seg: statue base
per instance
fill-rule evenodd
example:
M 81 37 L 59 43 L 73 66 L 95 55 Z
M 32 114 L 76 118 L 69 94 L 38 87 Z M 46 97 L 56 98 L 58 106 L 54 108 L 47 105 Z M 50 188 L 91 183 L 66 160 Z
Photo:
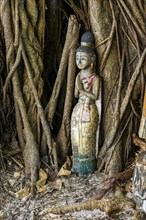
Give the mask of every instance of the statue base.
M 95 172 L 97 168 L 97 163 L 96 158 L 90 155 L 84 155 L 74 154 L 73 157 L 73 163 L 72 172 L 75 173 L 83 175 L 87 174 L 91 174 Z

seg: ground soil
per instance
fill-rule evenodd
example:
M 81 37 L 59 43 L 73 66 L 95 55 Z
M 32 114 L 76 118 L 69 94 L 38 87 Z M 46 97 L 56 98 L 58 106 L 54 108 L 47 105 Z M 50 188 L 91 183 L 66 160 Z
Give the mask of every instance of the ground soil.
M 80 176 L 73 174 L 66 176 L 58 177 L 56 181 L 52 182 L 47 182 L 46 186 L 44 191 L 39 193 L 33 198 L 28 197 L 15 198 L 13 193 L 18 191 L 23 188 L 26 183 L 25 179 L 24 168 L 20 168 L 19 165 L 10 159 L 7 163 L 7 169 L 5 172 L 1 168 L 0 173 L 0 219 L 11 220 L 31 220 L 44 219 L 75 220 L 85 220 L 87 219 L 108 220 L 112 219 L 123 220 L 129 219 L 130 220 L 134 219 L 132 212 L 128 210 L 124 212 L 114 213 L 114 216 L 108 216 L 103 212 L 97 209 L 90 211 L 84 210 L 79 212 L 69 213 L 61 215 L 49 214 L 45 216 L 38 217 L 38 215 L 41 211 L 46 209 L 50 207 L 67 205 L 68 204 L 74 204 L 74 203 L 86 201 L 90 198 L 96 195 L 97 190 L 101 188 L 102 181 L 107 177 L 103 174 L 96 174 Z M 127 193 L 131 196 L 133 194 Z M 16 175 L 17 172 L 20 175 Z

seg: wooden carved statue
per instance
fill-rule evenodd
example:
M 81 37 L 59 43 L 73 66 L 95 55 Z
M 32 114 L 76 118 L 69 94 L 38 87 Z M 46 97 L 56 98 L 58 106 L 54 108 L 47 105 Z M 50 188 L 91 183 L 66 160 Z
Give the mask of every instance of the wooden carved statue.
M 145 85 L 145 90 L 143 103 L 143 107 L 141 119 L 140 123 L 139 132 L 138 133 L 139 137 L 146 140 L 146 87 Z
M 146 213 L 146 151 L 144 151 L 140 153 L 137 158 L 134 172 L 133 179 L 133 189 L 134 195 L 140 198 L 142 202 L 142 208 L 145 213 Z M 143 106 L 142 114 L 140 124 L 139 130 L 138 134 L 141 139 L 145 139 L 143 140 L 146 141 L 146 88 L 145 86 L 145 91 L 144 95 Z
M 75 97 L 78 98 L 78 102 L 74 108 L 72 113 L 71 122 L 71 137 L 73 157 L 73 162 L 72 173 L 87 174 L 93 173 L 96 169 L 97 164 L 96 163 L 96 138 L 98 123 L 98 112 L 96 104 L 96 101 L 98 97 L 99 91 L 99 77 L 95 74 L 94 70 L 94 66 L 96 58 L 94 48 L 94 38 L 92 32 L 85 32 L 81 38 L 81 45 L 76 51 L 76 64 L 80 71 L 76 77 L 75 88 Z

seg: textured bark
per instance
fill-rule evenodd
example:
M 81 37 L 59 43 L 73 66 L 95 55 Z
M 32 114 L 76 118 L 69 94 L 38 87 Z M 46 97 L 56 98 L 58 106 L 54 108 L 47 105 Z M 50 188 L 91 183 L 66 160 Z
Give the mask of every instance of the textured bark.
M 38 94 L 39 98 L 41 97 L 43 89 L 43 81 L 41 76 L 42 74 L 43 69 L 42 54 L 41 45 L 37 37 L 36 32 L 36 27 L 38 19 L 38 9 L 36 1 L 30 2 L 32 1 L 28 0 L 25 5 L 24 1 L 21 1 L 21 4 L 19 4 L 19 8 L 20 30 L 19 30 L 21 38 L 23 43 L 23 47 L 25 48 L 25 52 L 31 64 L 33 80 L 37 89 Z M 35 101 L 30 84 L 27 73 L 26 69 L 24 69 L 24 73 L 23 75 L 24 79 L 23 94 L 24 92 L 25 101 L 27 108 L 27 112 L 29 116 L 28 116 L 30 120 L 32 129 L 36 138 L 38 143 L 41 141 L 38 138 L 40 131 L 38 131 L 37 118 L 37 114 L 38 114 L 36 106 Z
M 79 29 L 77 20 L 75 16 L 73 15 L 72 15 L 69 20 L 68 27 L 65 44 L 64 47 L 62 54 L 62 55 L 58 72 L 57 77 L 55 81 L 55 82 L 51 97 L 49 102 L 48 117 L 49 122 L 52 123 L 55 111 L 57 104 L 58 99 L 60 90 L 61 88 L 62 82 L 63 82 L 66 70 L 69 56 L 70 51 L 74 45 L 78 40 L 78 33 Z
M 79 26 L 76 17 L 72 15 L 69 20 L 68 27 L 65 44 L 64 46 L 58 72 L 53 89 L 51 97 L 48 104 L 48 120 L 51 125 L 52 123 L 55 112 L 58 100 L 59 95 L 64 78 L 66 71 L 67 66 L 69 58 L 69 54 L 73 48 L 74 48 L 77 43 L 79 31 Z M 43 148 L 45 153 L 46 143 L 46 139 L 44 134 L 43 134 L 41 146 L 42 150 Z M 66 114 L 66 113 L 67 112 L 63 113 Z M 68 103 L 68 100 L 67 101 Z
M 122 0 L 113 3 L 113 1 L 101 1 L 93 0 L 88 3 L 91 26 L 96 40 L 96 49 L 99 60 L 99 70 L 100 74 L 103 78 L 103 116 L 101 129 L 102 129 L 101 133 L 103 134 L 102 139 L 103 140 L 101 149 L 99 153 L 99 157 L 106 158 L 106 169 L 111 175 L 121 170 L 121 161 L 122 157 L 121 152 L 123 143 L 125 145 L 124 150 L 129 149 L 128 144 L 130 144 L 130 140 L 128 140 L 132 131 L 129 128 L 135 115 L 128 119 L 130 110 L 130 103 L 132 99 L 137 100 L 140 93 L 140 90 L 138 86 L 140 82 L 140 74 L 142 74 L 143 65 L 145 61 L 145 50 L 143 45 L 144 41 L 144 32 L 143 28 L 144 24 L 143 19 L 143 14 L 141 15 L 138 7 L 130 1 L 125 2 Z M 138 60 L 134 58 L 137 51 L 138 55 Z M 136 6 L 138 11 L 136 14 L 132 13 L 136 10 Z M 117 25 L 117 21 L 121 23 L 121 27 Z M 124 130 L 128 130 L 128 135 L 127 136 Z M 141 80 L 141 84 L 143 89 L 143 80 Z M 120 41 L 123 46 L 122 48 L 120 45 Z M 122 20 L 126 21 L 124 24 Z M 137 39 L 139 35 L 140 40 Z M 125 126 L 127 123 L 127 129 Z M 127 30 L 127 35 L 125 30 Z M 129 66 L 130 61 L 131 65 Z
M 22 119 L 21 114 L 18 103 L 17 104 L 17 100 L 15 100 L 15 108 L 16 122 L 17 132 L 18 136 L 19 144 L 22 150 L 24 150 L 25 144 L 24 134 L 23 129 L 24 129 Z
M 113 130 L 111 133 L 111 129 L 112 127 L 115 133 L 117 130 L 117 124 L 115 128 L 115 126 L 114 121 L 116 104 L 117 90 L 117 84 L 115 84 L 115 80 L 117 79 L 119 72 L 119 63 L 117 55 L 118 52 L 116 43 L 114 40 L 113 32 L 115 32 L 115 22 L 113 18 L 112 20 L 112 14 L 109 5 L 109 1 L 102 1 L 92 0 L 88 3 L 89 7 L 89 12 L 91 25 L 95 38 L 96 49 L 98 57 L 97 58 L 100 67 L 99 71 L 98 71 L 103 78 L 103 113 L 104 117 L 103 118 L 101 127 L 102 131 L 101 133 L 103 134 L 102 139 L 104 139 L 104 144 L 102 145 L 107 145 L 107 142 L 113 140 Z M 118 154 L 120 158 L 120 146 L 115 150 L 114 154 Z M 120 171 L 121 167 L 120 160 L 117 166 L 117 172 Z M 111 93 L 110 100 L 108 99 L 109 95 Z M 105 108 L 106 105 L 106 112 L 104 112 Z M 103 158 L 103 154 L 101 154 L 102 159 Z M 106 52 L 106 56 L 105 58 L 105 54 Z M 105 42 L 102 44 L 100 43 Z M 112 22 L 110 21 L 113 20 Z
M 75 77 L 76 68 L 75 59 L 75 51 L 76 45 L 73 45 L 75 46 L 71 49 L 68 62 L 68 72 L 67 81 L 66 96 L 65 100 L 64 109 L 63 115 L 62 122 L 57 138 L 58 151 L 60 152 L 59 154 L 64 161 L 67 155 L 68 155 L 68 151 L 70 144 L 70 121 L 72 104 L 74 91 Z
M 6 170 L 6 166 L 4 160 L 2 149 L 1 143 L 0 145 L 0 168 L 2 168 L 5 172 Z
M 46 23 L 45 18 L 45 0 L 41 0 L 43 1 L 39 1 L 38 4 L 39 11 L 38 12 L 38 18 L 36 27 L 37 31 L 37 35 L 39 42 L 41 46 L 41 50 L 42 54 L 43 57 L 44 50 L 45 32 L 45 27 Z
M 132 135 L 133 139 L 133 143 L 141 149 L 141 150 L 146 151 L 146 142 L 144 141 L 135 134 Z
M 0 136 L 1 142 L 0 140 L 1 144 L 3 139 L 4 139 L 4 128 L 6 124 L 5 115 L 3 110 L 2 99 L 3 82 L 3 74 L 4 70 L 5 58 L 5 54 L 3 48 L 2 33 L 3 33 L 2 29 L 2 25 L 0 20 Z
M 101 187 L 93 198 L 93 199 L 98 200 L 102 198 L 103 198 L 103 197 L 107 192 L 116 187 L 116 185 L 118 181 L 123 182 L 130 179 L 133 175 L 134 168 L 130 168 L 126 170 L 120 173 L 119 173 L 114 176 L 110 178 L 108 178 L 104 181 L 102 182 Z
M 32 185 L 31 190 L 32 188 L 32 193 L 34 193 L 34 186 L 37 179 L 37 172 L 40 164 L 39 161 L 39 154 L 37 145 L 32 132 L 31 129 L 28 119 L 26 111 L 26 109 L 22 94 L 20 87 L 20 84 L 17 71 L 15 71 L 15 73 L 12 79 L 14 96 L 15 98 L 15 102 L 19 104 L 18 105 L 20 110 L 23 123 L 26 141 L 24 152 L 25 167 L 26 173 L 30 173 L 31 175 L 31 181 Z M 14 48 L 13 44 L 14 40 L 12 29 L 11 14 L 11 9 L 9 3 L 7 0 L 2 2 L 1 8 L 2 22 L 6 41 L 5 41 L 7 53 L 11 52 L 6 61 L 7 61 L 7 65 L 8 71 L 12 68 L 15 62 L 15 57 Z
M 27 72 L 30 83 L 30 87 L 31 87 L 37 107 L 39 116 L 40 116 L 41 121 L 44 132 L 47 138 L 47 142 L 49 150 L 50 156 L 51 158 L 51 152 L 53 147 L 52 146 L 51 133 L 49 125 L 46 119 L 45 120 L 45 116 L 44 113 L 43 108 L 38 95 L 37 92 L 31 73 L 32 72 L 30 67 L 30 63 L 29 63 L 24 50 L 23 46 L 22 45 L 23 51 L 22 49 L 22 54 L 24 62 Z

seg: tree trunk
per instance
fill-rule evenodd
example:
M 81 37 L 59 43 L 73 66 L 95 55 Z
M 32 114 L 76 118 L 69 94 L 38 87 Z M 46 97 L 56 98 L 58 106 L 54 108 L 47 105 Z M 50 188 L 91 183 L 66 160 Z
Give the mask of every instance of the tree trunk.
M 103 97 L 102 101 L 103 105 L 103 113 L 102 111 L 103 116 L 101 128 L 102 139 L 104 141 L 103 145 L 107 145 L 108 141 L 112 143 L 116 131 L 117 133 L 117 126 L 115 123 L 116 119 L 115 113 L 118 83 L 116 83 L 119 76 L 119 61 L 117 56 L 118 52 L 117 45 L 115 41 L 115 33 L 116 25 L 114 19 L 112 18 L 112 14 L 111 10 L 109 6 L 109 0 L 103 2 L 102 0 L 99 1 L 95 0 L 91 0 L 89 3 L 89 13 L 92 30 L 94 34 L 95 38 L 96 51 L 97 51 L 98 68 L 97 72 L 102 76 L 103 86 Z M 119 145 L 113 153 L 113 161 L 116 157 L 120 158 L 120 142 Z M 117 172 L 121 170 L 121 164 L 120 159 L 116 165 Z M 99 156 L 103 158 L 105 155 L 102 154 L 102 148 Z M 114 163 L 112 168 L 111 166 L 110 170 L 114 169 Z

